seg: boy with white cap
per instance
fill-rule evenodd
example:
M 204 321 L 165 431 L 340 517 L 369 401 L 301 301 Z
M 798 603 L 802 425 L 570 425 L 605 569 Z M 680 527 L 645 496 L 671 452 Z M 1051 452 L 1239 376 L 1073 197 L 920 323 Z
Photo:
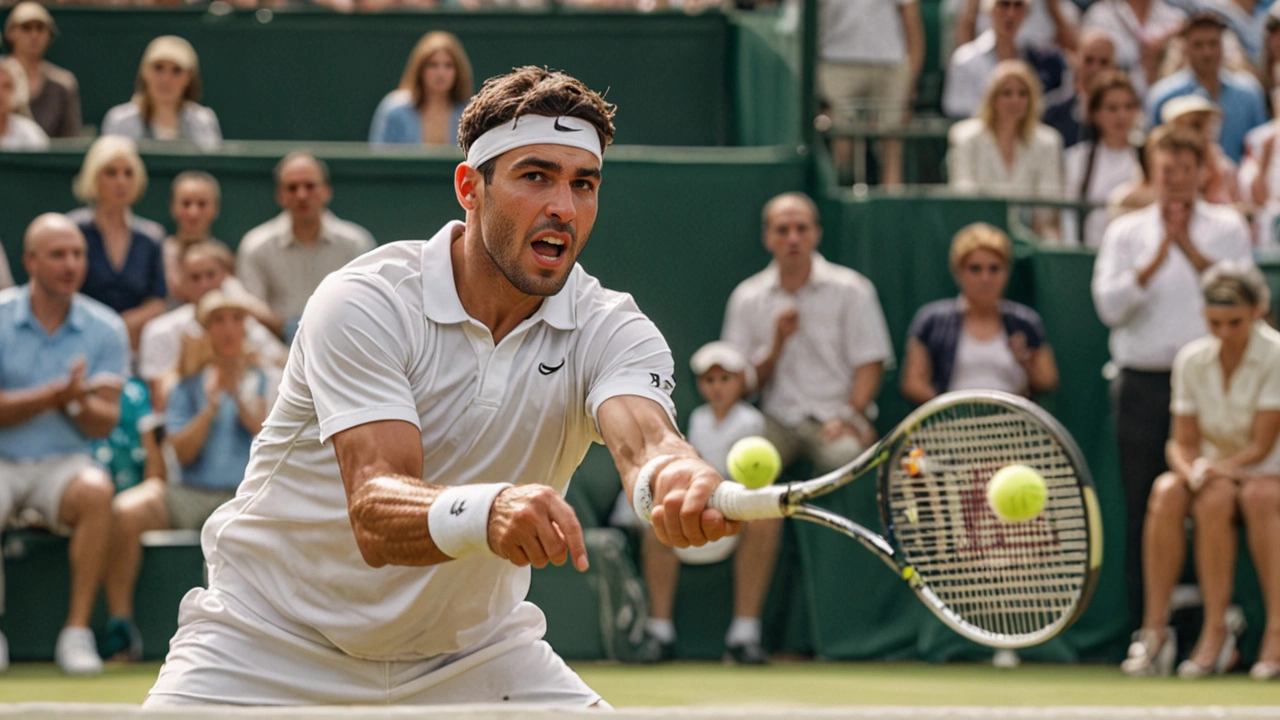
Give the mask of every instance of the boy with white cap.
M 724 341 L 708 342 L 691 357 L 690 365 L 697 377 L 698 391 L 706 403 L 691 412 L 687 438 L 695 450 L 723 476 L 728 477 L 726 458 L 732 445 L 744 437 L 765 435 L 765 418 L 761 412 L 741 399 L 755 387 L 755 369 L 738 348 Z M 763 664 L 768 661 L 761 645 L 760 615 L 776 562 L 782 520 L 755 521 L 741 535 L 742 541 L 734 560 L 734 617 L 725 638 L 726 659 L 745 664 Z M 644 574 L 649 593 L 650 615 L 646 625 L 648 635 L 645 660 L 654 662 L 673 658 L 676 633 L 672 618 L 680 563 L 709 564 L 722 561 L 737 549 L 739 536 L 730 536 L 698 548 L 669 548 L 657 541 L 652 532 L 643 533 Z

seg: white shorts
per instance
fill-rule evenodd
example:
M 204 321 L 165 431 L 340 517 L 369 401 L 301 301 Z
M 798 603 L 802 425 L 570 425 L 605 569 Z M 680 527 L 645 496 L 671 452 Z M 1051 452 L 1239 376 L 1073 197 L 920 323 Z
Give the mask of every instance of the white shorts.
M 417 705 L 498 703 L 553 705 L 583 709 L 602 699 L 573 672 L 543 639 L 521 640 L 514 645 L 498 640 L 460 654 L 409 662 L 385 662 L 355 658 L 335 648 L 300 636 L 271 624 L 223 593 L 197 588 L 183 598 L 177 632 L 156 683 L 143 704 L 148 708 L 179 704 L 278 705 Z
M 58 522 L 62 497 L 68 485 L 84 470 L 96 465 L 88 454 L 71 454 L 44 458 L 14 460 L 0 459 L 0 530 L 4 527 L 12 514 L 28 508 L 38 512 L 49 530 L 61 535 L 70 535 L 71 528 Z

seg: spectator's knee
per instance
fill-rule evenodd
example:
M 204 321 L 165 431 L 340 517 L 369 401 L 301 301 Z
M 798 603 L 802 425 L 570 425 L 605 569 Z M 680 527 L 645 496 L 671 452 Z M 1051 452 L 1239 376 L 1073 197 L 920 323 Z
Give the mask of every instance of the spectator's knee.
M 115 494 L 115 488 L 110 478 L 100 468 L 92 467 L 81 471 L 68 489 L 73 493 L 73 502 L 74 508 L 81 516 L 85 513 L 94 514 L 109 514 Z
M 1203 486 L 1195 495 L 1193 502 L 1193 510 L 1197 523 L 1220 521 L 1234 517 L 1238 493 L 1234 482 L 1219 479 L 1210 481 Z
M 1171 472 L 1167 472 L 1158 477 L 1153 485 L 1148 504 L 1148 515 L 1165 518 L 1182 518 L 1187 515 L 1191 494 L 1187 484 L 1177 475 Z
M 1246 480 L 1242 485 L 1239 492 L 1239 503 L 1242 514 L 1249 518 L 1260 518 L 1280 511 L 1280 478 L 1274 477 L 1256 477 Z

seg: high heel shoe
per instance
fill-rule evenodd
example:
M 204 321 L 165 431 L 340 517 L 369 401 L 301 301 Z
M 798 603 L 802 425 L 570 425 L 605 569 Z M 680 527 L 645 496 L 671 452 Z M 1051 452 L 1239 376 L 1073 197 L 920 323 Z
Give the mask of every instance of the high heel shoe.
M 1166 629 L 1165 637 L 1162 643 L 1156 631 L 1143 628 L 1134 633 L 1133 640 L 1128 650 L 1128 655 L 1121 665 L 1122 672 L 1132 677 L 1138 677 L 1158 675 L 1167 676 L 1171 674 L 1176 654 L 1176 637 L 1172 627 Z
M 1212 666 L 1206 667 L 1189 658 L 1178 665 L 1177 671 L 1178 677 L 1185 679 L 1195 679 L 1214 674 L 1222 674 L 1230 670 L 1237 660 L 1237 637 L 1243 632 L 1246 623 L 1241 609 L 1233 604 L 1226 612 L 1225 617 L 1227 634 Z

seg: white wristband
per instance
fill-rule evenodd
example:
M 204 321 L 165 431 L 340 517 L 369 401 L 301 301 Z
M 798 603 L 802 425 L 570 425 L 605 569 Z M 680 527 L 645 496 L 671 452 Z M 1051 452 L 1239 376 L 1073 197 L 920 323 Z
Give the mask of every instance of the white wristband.
M 491 507 L 497 496 L 506 488 L 513 487 L 510 483 L 467 484 L 448 488 L 437 496 L 428 513 L 428 527 L 434 544 L 445 554 L 453 558 L 461 558 L 478 552 L 490 556 L 494 554 L 488 543 L 488 524 Z
M 654 502 L 651 485 L 652 476 L 660 467 L 677 458 L 675 455 L 660 455 L 647 462 L 638 473 L 633 490 L 632 503 L 636 513 L 644 522 L 651 522 L 651 515 Z

